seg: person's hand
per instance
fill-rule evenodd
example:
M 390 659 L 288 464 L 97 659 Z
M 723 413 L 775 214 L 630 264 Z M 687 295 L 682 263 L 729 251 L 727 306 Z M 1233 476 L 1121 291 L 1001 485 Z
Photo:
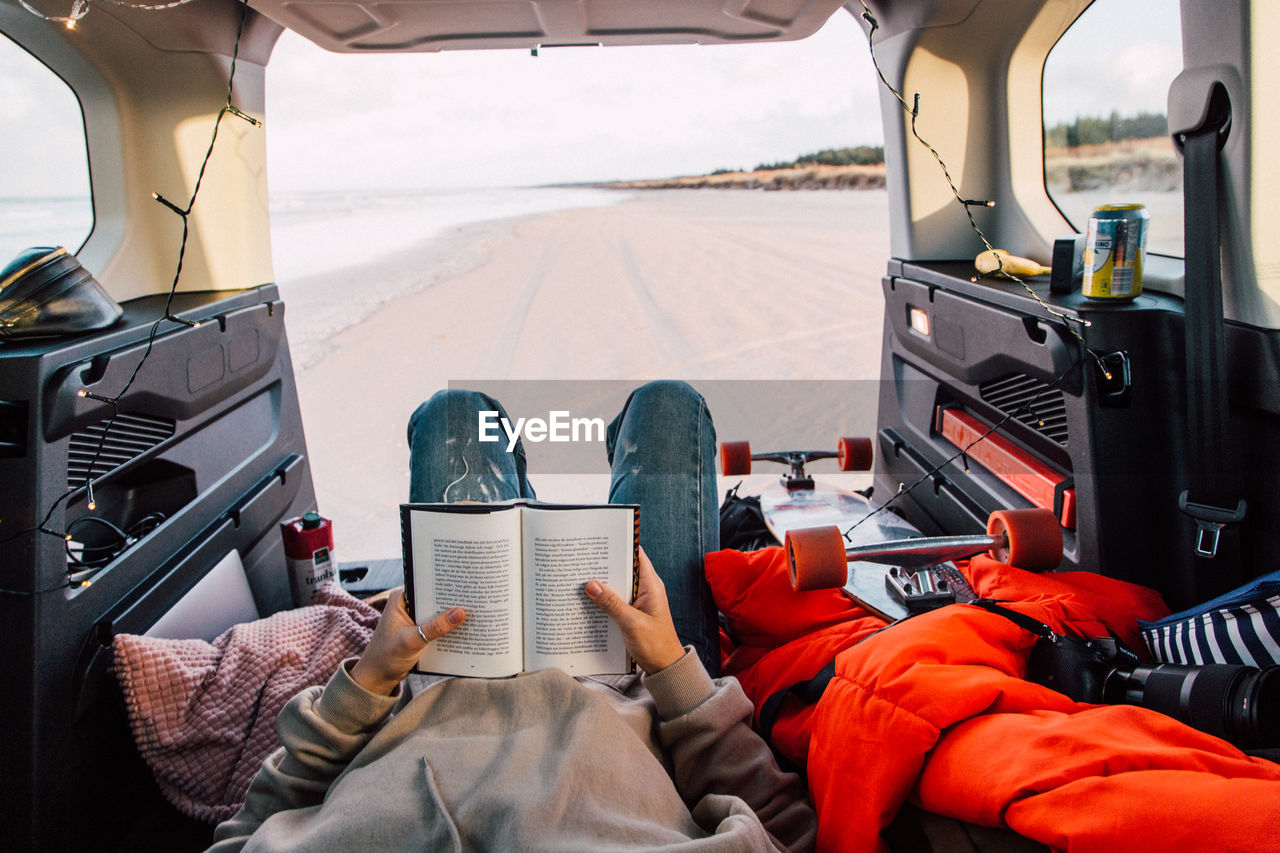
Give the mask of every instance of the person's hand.
M 366 649 L 350 671 L 351 678 L 363 688 L 375 694 L 390 695 L 398 684 L 411 670 L 428 643 L 458 627 L 466 618 L 466 611 L 458 606 L 438 614 L 420 626 L 414 623 L 407 612 L 402 588 L 392 592 Z
M 670 612 L 664 584 L 642 548 L 639 553 L 638 590 L 634 602 L 630 605 L 616 593 L 597 580 L 588 581 L 585 586 L 585 592 L 595 605 L 612 619 L 620 628 L 629 653 L 646 673 L 652 674 L 674 663 L 684 655 L 685 651 L 676 633 Z

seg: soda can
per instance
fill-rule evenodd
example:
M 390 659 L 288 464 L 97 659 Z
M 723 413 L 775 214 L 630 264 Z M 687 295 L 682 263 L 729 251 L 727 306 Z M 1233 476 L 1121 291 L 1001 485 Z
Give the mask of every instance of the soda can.
M 1142 276 L 1148 227 L 1149 216 L 1143 204 L 1110 204 L 1096 207 L 1088 223 L 1083 260 L 1082 294 L 1087 298 L 1101 300 L 1127 300 L 1138 296 L 1142 289 Z
M 281 522 L 280 526 L 289 574 L 292 597 L 295 606 L 309 605 L 316 588 L 319 584 L 336 576 L 337 566 L 333 556 L 333 541 L 332 522 L 315 512 L 308 512 L 301 516 Z

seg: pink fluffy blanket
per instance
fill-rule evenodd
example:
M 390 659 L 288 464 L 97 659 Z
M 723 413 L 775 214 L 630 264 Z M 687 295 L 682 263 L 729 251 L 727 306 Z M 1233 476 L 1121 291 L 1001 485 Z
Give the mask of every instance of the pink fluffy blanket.
M 312 605 L 234 626 L 210 643 L 202 640 L 172 640 L 122 634 L 114 639 L 114 668 L 122 687 L 134 740 L 168 800 L 183 813 L 214 824 L 231 816 L 240 808 L 250 783 L 265 757 L 280 745 L 274 724 L 280 710 L 290 698 L 306 687 L 325 683 L 343 659 L 363 652 L 379 616 L 377 611 L 331 584 L 317 590 Z

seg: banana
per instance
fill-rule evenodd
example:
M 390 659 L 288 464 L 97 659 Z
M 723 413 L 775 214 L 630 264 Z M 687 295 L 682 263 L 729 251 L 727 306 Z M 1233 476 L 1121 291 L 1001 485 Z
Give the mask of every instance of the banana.
M 985 250 L 976 257 L 974 265 L 978 272 L 983 275 L 987 275 L 1000 272 L 1019 277 L 1031 277 L 1050 273 L 1051 269 L 1027 258 L 1014 256 L 1002 249 Z

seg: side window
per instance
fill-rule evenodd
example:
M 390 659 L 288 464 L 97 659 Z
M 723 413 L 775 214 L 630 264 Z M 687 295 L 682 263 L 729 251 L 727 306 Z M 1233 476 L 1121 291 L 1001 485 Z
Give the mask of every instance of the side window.
M 1047 58 L 1043 76 L 1045 155 L 1045 184 L 1051 198 L 1075 229 L 1083 233 L 1095 206 L 1116 203 L 1140 203 L 1146 205 L 1150 218 L 1147 249 L 1153 252 L 1182 255 L 1183 238 L 1181 165 L 1168 134 L 1166 107 L 1168 87 L 1183 65 L 1178 0 L 1096 0 L 1060 39 Z
M 0 136 L 0 268 L 24 249 L 35 246 L 64 246 L 71 252 L 77 251 L 92 230 L 93 216 L 83 115 L 74 93 L 56 74 L 8 39 L 0 35 L 0 122 L 6 130 Z

